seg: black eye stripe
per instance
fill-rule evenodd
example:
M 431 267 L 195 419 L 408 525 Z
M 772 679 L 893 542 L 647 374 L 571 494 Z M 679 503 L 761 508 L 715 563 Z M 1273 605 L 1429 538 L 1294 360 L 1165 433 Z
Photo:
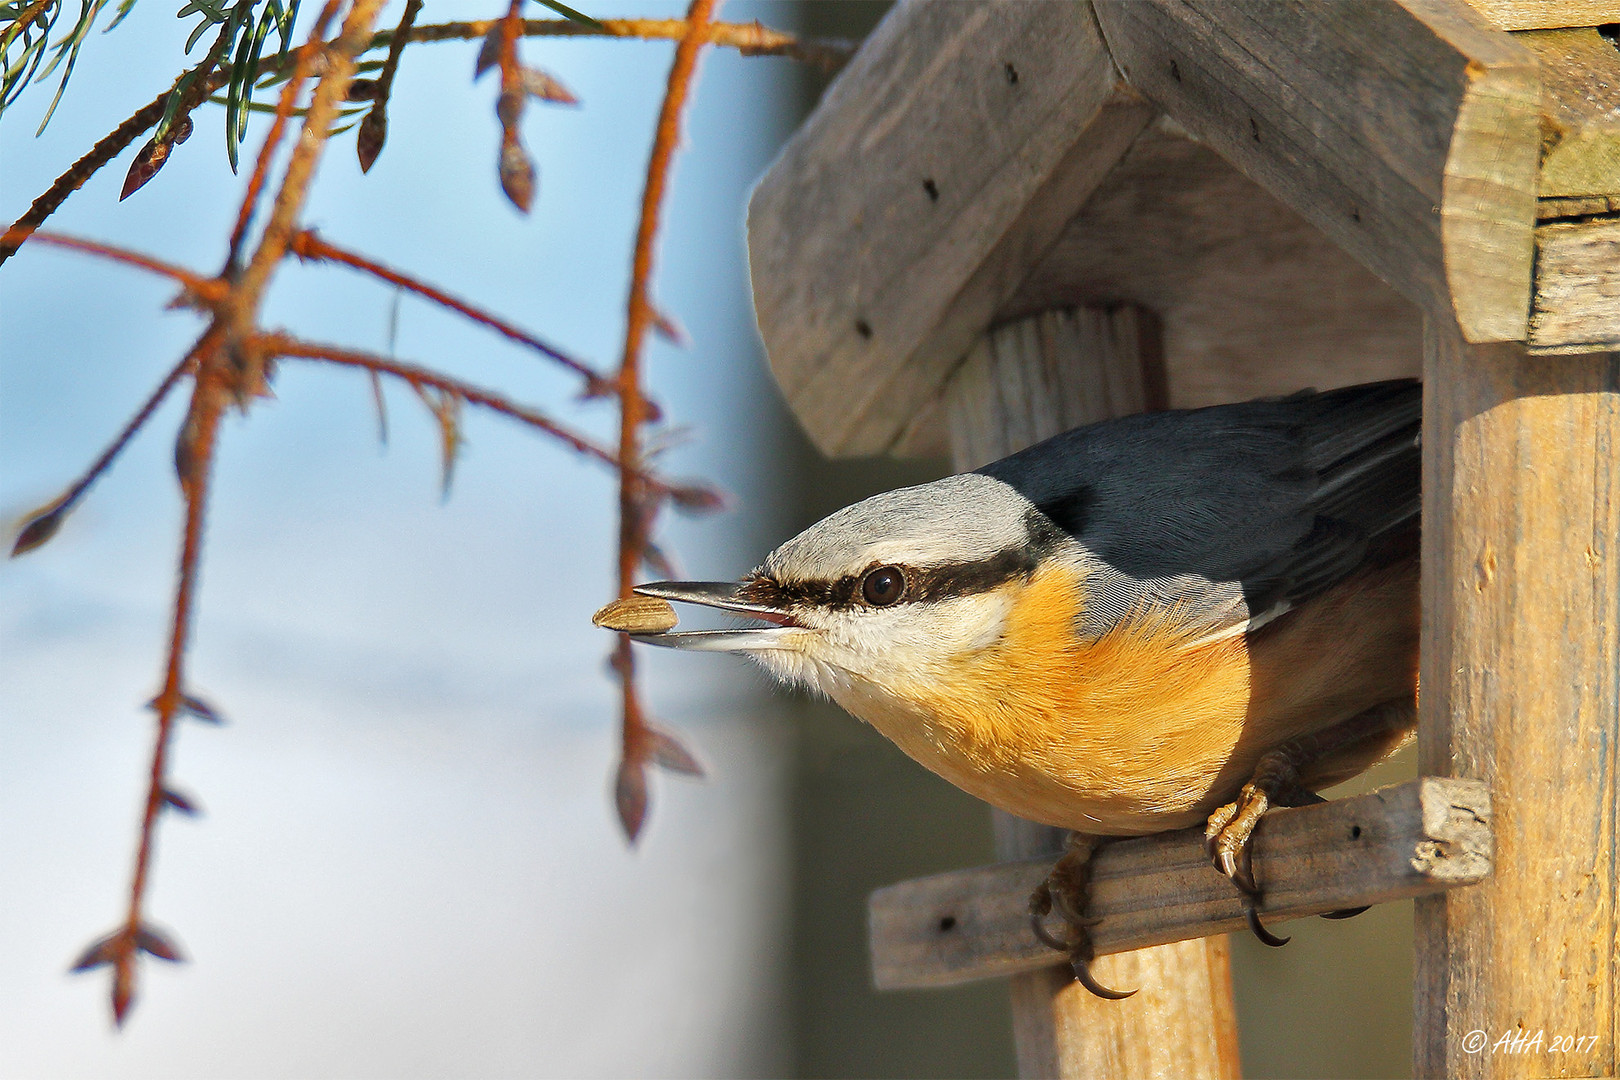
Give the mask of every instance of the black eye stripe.
M 1032 545 L 1005 549 L 988 559 L 921 568 L 889 563 L 877 563 L 858 574 L 846 575 L 834 581 L 778 582 L 760 573 L 744 584 L 740 594 L 746 601 L 773 607 L 811 606 L 840 610 L 870 606 L 862 600 L 862 585 L 867 575 L 878 569 L 893 567 L 904 575 L 906 588 L 901 603 L 929 600 L 987 592 L 1015 579 L 1030 576 L 1037 566 L 1038 554 Z

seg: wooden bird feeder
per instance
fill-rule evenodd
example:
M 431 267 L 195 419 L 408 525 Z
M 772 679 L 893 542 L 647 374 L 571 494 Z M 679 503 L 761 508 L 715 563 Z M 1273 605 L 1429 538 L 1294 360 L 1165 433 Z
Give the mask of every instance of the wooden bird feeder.
M 948 453 L 969 469 L 1074 425 L 1144 409 L 1203 405 L 1420 373 L 1425 382 L 1420 780 L 1359 798 L 1268 815 L 1255 843 L 1268 920 L 1417 895 L 1415 1069 L 1418 1076 L 1614 1076 L 1620 1069 L 1620 867 L 1620 34 L 1620 3 L 1597 0 L 1098 0 L 1027 4 L 906 0 L 873 33 L 757 187 L 748 219 L 757 318 L 775 376 L 810 437 L 829 455 Z M 1049 862 L 1054 830 L 998 819 L 999 865 L 902 883 L 872 897 L 873 974 L 880 987 L 920 986 L 1012 974 L 1019 1064 L 1024 1076 L 1235 1076 L 1236 1040 L 1223 937 L 1241 921 L 1237 899 L 1189 833 L 1143 838 L 1105 848 L 1095 868 L 1099 952 L 1135 951 L 1108 978 L 1144 989 L 1125 1003 L 1092 1000 L 1028 933 L 1023 901 Z M 1543 1029 L 1597 1036 L 1574 1046 L 1479 1053 L 1467 1033 Z

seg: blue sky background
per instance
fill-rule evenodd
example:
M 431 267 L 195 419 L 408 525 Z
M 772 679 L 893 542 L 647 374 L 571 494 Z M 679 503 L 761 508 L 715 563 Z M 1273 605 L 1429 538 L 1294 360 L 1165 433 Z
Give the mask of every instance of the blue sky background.
M 232 723 L 182 729 L 172 776 L 206 811 L 198 822 L 170 817 L 162 829 L 149 912 L 185 945 L 189 965 L 145 964 L 141 1001 L 122 1035 L 110 1033 L 104 975 L 66 976 L 73 955 L 117 921 L 125 896 L 152 726 L 145 710 L 161 667 L 181 516 L 170 456 L 182 398 L 170 402 L 49 547 L 0 568 L 0 1074 L 11 1076 L 710 1075 L 781 1072 L 785 723 L 773 717 L 763 679 L 729 658 L 644 656 L 651 705 L 710 766 L 706 784 L 655 778 L 653 819 L 639 851 L 626 851 L 607 798 L 617 739 L 615 693 L 601 662 L 611 642 L 587 618 L 611 593 L 615 500 L 609 474 L 496 417 L 470 410 L 453 496 L 440 503 L 436 428 L 408 390 L 390 389 L 390 446 L 379 449 L 367 382 L 355 372 L 285 363 L 272 400 L 226 422 L 207 543 L 192 682 Z M 471 297 L 606 368 L 617 358 L 636 207 L 672 46 L 667 43 L 526 41 L 521 52 L 577 92 L 582 109 L 530 108 L 523 131 L 541 172 L 534 216 L 517 215 L 496 188 L 494 81 L 469 82 L 477 43 L 431 44 L 407 50 L 396 86 L 387 148 L 369 177 L 358 173 L 351 134 L 334 141 L 305 218 L 329 237 Z M 780 419 L 751 329 L 741 224 L 747 189 L 783 138 L 794 84 L 789 62 L 714 51 L 704 62 L 660 250 L 655 299 L 690 332 L 690 348 L 651 345 L 652 382 L 671 415 L 696 433 L 666 464 L 728 488 L 738 509 L 715 519 L 667 522 L 663 539 L 695 577 L 735 576 L 781 537 L 768 468 Z M 0 270 L 0 509 L 10 521 L 51 497 L 98 452 L 198 331 L 195 315 L 161 310 L 174 291 L 166 282 L 72 254 L 29 246 Z M 0 217 L 12 221 L 69 161 L 174 78 L 188 26 L 150 0 L 110 37 L 93 34 L 52 125 L 32 137 L 51 91 L 38 86 L 0 123 Z M 221 109 L 204 107 L 195 133 L 147 188 L 117 204 L 129 151 L 70 200 L 50 226 L 134 247 L 204 270 L 217 268 L 242 186 L 224 164 Z M 611 435 L 611 409 L 572 402 L 576 383 L 495 337 L 408 298 L 401 305 L 397 350 Z M 344 270 L 286 265 L 270 295 L 265 321 L 313 338 L 383 350 L 393 293 Z M 723 15 L 781 25 L 787 6 L 734 4 Z M 488 17 L 497 9 L 429 4 L 420 21 Z M 590 13 L 678 15 L 678 5 L 643 4 Z M 248 161 L 267 125 L 261 117 L 248 135 Z

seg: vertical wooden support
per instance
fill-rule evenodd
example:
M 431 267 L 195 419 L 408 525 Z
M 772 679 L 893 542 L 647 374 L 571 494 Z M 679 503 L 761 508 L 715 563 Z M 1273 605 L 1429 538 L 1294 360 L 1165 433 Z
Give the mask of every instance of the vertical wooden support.
M 1183 942 L 1100 958 L 1093 969 L 1104 984 L 1140 991 L 1126 1001 L 1103 1001 L 1077 985 L 1063 965 L 1011 979 L 1019 1074 L 1026 1077 L 1235 1078 L 1240 1074 L 1227 942 L 1224 936 Z M 971 469 L 1076 425 L 1164 406 L 1167 399 L 1159 326 L 1153 314 L 1133 307 L 1046 312 L 993 330 L 980 341 L 946 389 L 955 466 Z M 1056 851 L 1063 832 L 996 812 L 997 855 L 1007 860 Z
M 1495 822 L 1495 874 L 1479 886 L 1417 900 L 1415 1074 L 1421 1077 L 1615 1076 L 1620 1070 L 1620 912 L 1617 908 L 1617 846 L 1620 842 L 1620 353 L 1529 357 L 1521 344 L 1466 346 L 1453 324 L 1430 319 L 1425 345 L 1422 723 L 1419 760 L 1422 773 L 1483 779 L 1492 787 Z

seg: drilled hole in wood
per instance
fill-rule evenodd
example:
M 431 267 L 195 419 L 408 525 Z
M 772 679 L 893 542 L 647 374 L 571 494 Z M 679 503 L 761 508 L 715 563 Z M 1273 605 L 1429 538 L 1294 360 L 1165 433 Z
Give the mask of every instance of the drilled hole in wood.
M 1350 838 L 1353 840 L 1358 840 L 1362 834 L 1362 827 L 1359 825 L 1352 825 L 1350 832 Z
M 1019 74 L 1013 64 L 1009 62 L 1004 64 L 1004 71 L 1007 81 L 1011 85 L 1016 85 L 1019 81 Z
M 1256 118 L 1250 117 L 1249 122 L 1253 139 L 1257 142 L 1261 141 L 1261 137 Z
M 873 336 L 873 330 L 869 323 L 862 318 L 857 318 L 855 322 L 854 326 L 857 333 L 864 339 L 870 340 Z
M 1352 207 L 1350 210 L 1350 215 L 1353 221 L 1358 223 L 1362 220 L 1360 211 L 1358 207 Z
M 947 915 L 940 918 L 938 924 L 939 931 L 942 933 L 947 933 L 955 929 L 957 925 L 957 919 L 951 915 Z
M 939 190 L 934 180 L 930 178 L 923 180 L 922 185 L 930 200 L 937 203 L 939 197 Z
M 1175 60 L 1172 59 L 1170 63 L 1170 74 L 1174 81 L 1181 82 L 1181 76 L 1178 65 Z

